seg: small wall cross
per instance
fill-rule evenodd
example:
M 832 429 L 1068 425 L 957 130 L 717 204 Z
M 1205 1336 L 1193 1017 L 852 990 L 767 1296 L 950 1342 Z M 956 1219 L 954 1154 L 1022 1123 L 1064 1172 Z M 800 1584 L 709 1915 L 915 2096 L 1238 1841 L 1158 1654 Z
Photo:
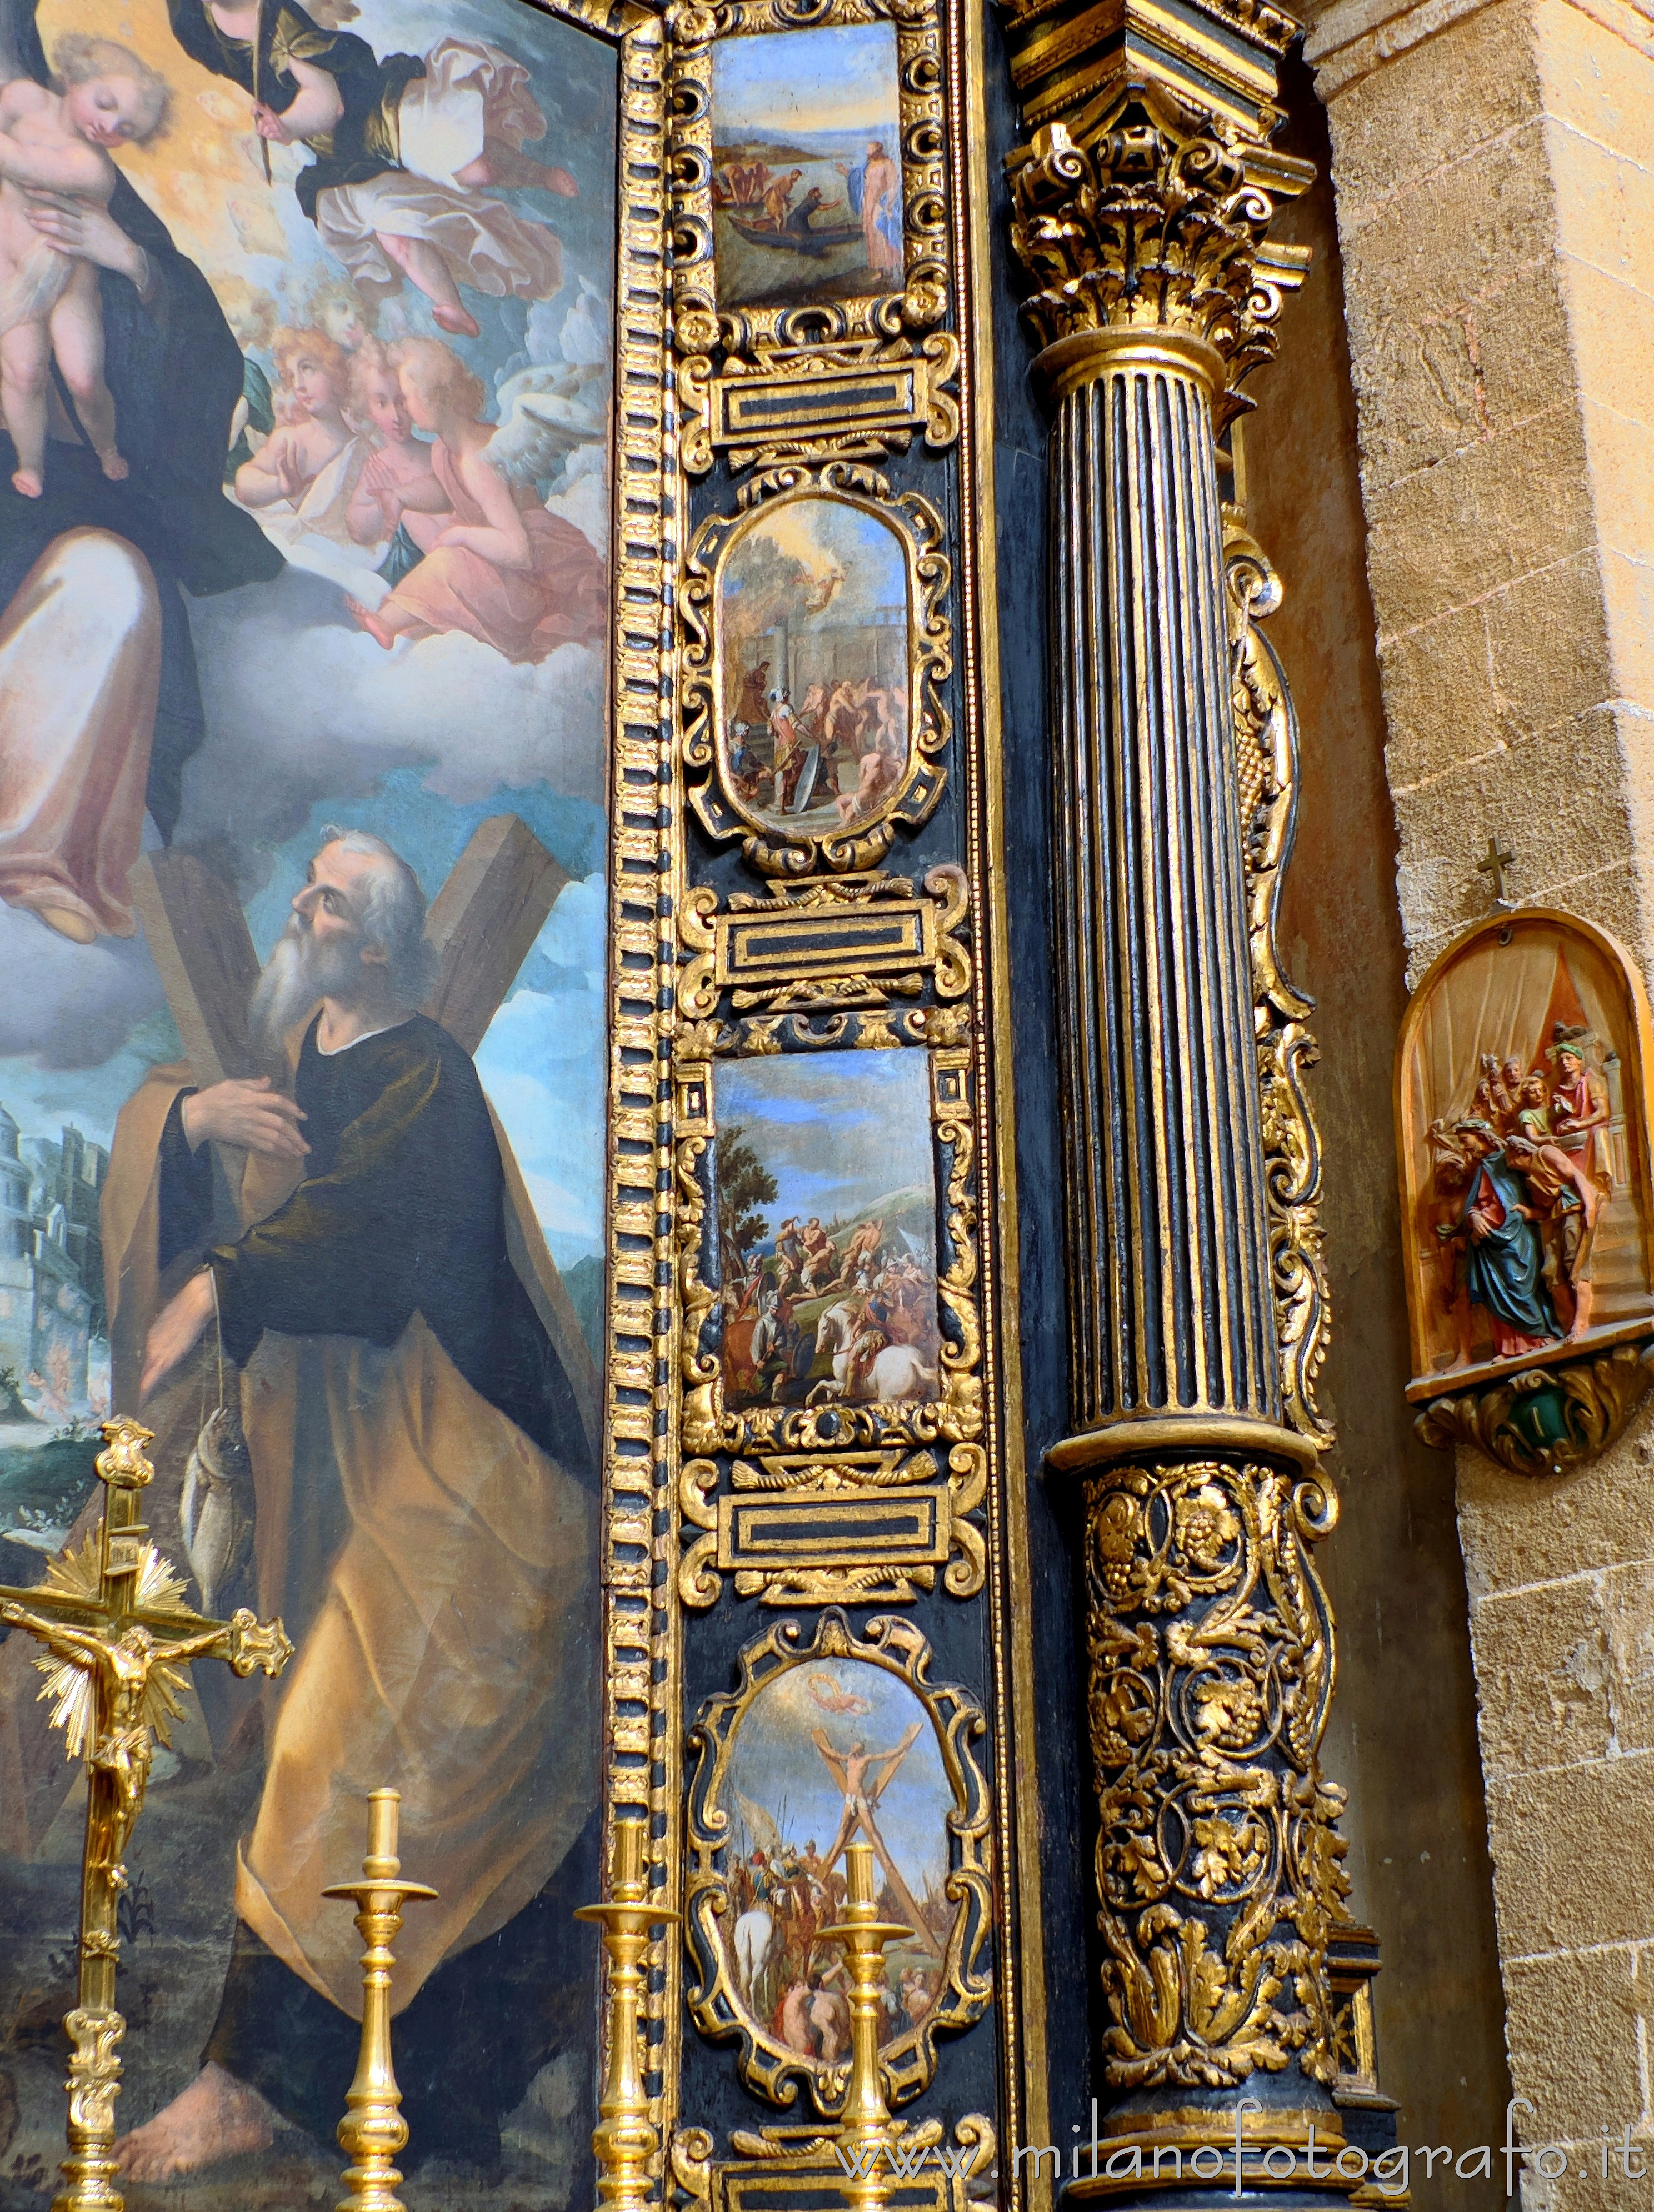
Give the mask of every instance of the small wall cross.
M 1516 855 L 1511 849 L 1501 848 L 1497 839 L 1490 835 L 1486 857 L 1477 864 L 1478 872 L 1490 877 L 1493 894 L 1491 904 L 1493 910 L 1507 910 L 1513 908 L 1514 902 L 1505 896 L 1504 871 L 1516 864 Z

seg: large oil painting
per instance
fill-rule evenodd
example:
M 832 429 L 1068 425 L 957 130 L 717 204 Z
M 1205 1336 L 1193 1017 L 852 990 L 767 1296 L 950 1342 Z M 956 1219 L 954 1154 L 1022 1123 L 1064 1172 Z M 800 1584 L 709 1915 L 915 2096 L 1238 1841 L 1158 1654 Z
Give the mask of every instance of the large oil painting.
M 725 307 L 779 307 L 898 293 L 903 285 L 903 199 L 897 33 L 892 21 L 751 34 L 719 40 L 713 53 L 713 210 L 719 301 Z
M 404 1927 L 395 1990 L 397 2059 L 427 2203 L 559 2208 L 588 2202 L 595 1965 L 570 1910 L 598 1893 L 598 1382 L 604 1241 L 610 493 L 617 65 L 605 40 L 512 0 L 41 0 L 0 16 L 0 1582 L 33 1584 L 85 1511 L 100 1418 L 131 1413 L 155 1432 L 145 1519 L 200 1605 L 282 1614 L 297 1655 L 277 1686 L 198 1668 L 130 1851 L 118 2000 L 130 2023 L 119 2118 L 127 2203 L 235 2212 L 328 2194 L 358 2033 L 361 1945 L 349 1911 L 319 1892 L 358 1873 L 369 1789 L 399 1789 L 404 1871 L 439 1892 Z M 45 2206 L 62 2152 L 63 2014 L 71 2003 L 82 1790 L 47 1727 L 28 1640 L 14 1632 L 0 1660 L 0 2201 Z
M 939 1396 L 934 1150 L 930 1122 L 928 1054 L 918 1050 L 765 1055 L 721 1063 L 717 1071 L 717 1233 L 722 1285 L 725 1402 L 732 1410 L 750 1406 L 919 1401 Z
M 1562 915 L 1521 911 L 1483 925 L 1444 954 L 1415 994 L 1402 1034 L 1398 1066 L 1398 1133 L 1402 1152 L 1415 1395 L 1437 1383 L 1541 1365 L 1648 1333 L 1654 1308 L 1650 1266 L 1651 1217 L 1645 1092 L 1648 1012 L 1629 962 L 1604 933 Z

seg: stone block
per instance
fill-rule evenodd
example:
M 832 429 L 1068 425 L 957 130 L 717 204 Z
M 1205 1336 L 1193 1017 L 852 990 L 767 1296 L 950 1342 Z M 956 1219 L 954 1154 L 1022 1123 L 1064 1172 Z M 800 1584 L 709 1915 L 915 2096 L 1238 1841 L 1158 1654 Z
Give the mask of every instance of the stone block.
M 1473 1598 L 1611 1568 L 1630 1559 L 1654 1556 L 1654 1398 L 1651 1394 L 1622 1438 L 1599 1458 L 1540 1486 L 1505 1472 L 1481 1455 L 1466 1449 L 1458 1455 L 1458 1508 L 1460 1536 Z
M 1558 264 L 1579 392 L 1633 419 L 1654 427 L 1654 295 L 1569 253 Z
M 1615 1949 L 1511 1964 L 1505 1966 L 1506 2032 L 1514 2091 L 1535 2106 L 1532 2115 L 1523 2115 L 1523 2138 L 1533 2145 L 1609 2135 L 1617 2140 L 1627 2121 L 1634 2121 L 1643 2109 L 1639 2063 L 1639 2024 L 1654 1997 L 1654 1976 L 1635 1949 Z
M 1640 559 L 1613 548 L 1604 548 L 1599 556 L 1605 613 L 1614 665 L 1615 695 L 1647 712 L 1654 712 L 1654 546 L 1650 546 Z M 1647 733 L 1642 732 L 1634 748 L 1634 756 L 1639 761 L 1647 756 Z
M 1638 562 L 1654 562 L 1654 428 L 1611 406 L 1587 398 L 1581 402 L 1601 544 Z
M 1654 1749 L 1654 1560 L 1643 1560 L 1611 1570 L 1599 1578 L 1599 1593 L 1609 1668 L 1608 1691 L 1613 1710 L 1615 1739 L 1621 1751 Z
M 1567 0 L 1538 0 L 1532 12 L 1533 47 L 1528 70 L 1540 88 L 1545 112 L 1608 149 L 1645 161 L 1654 143 L 1654 58 L 1639 52 L 1606 25 Z
M 1626 156 L 1614 153 L 1564 124 L 1549 118 L 1541 128 L 1554 193 L 1554 224 L 1558 248 L 1645 292 L 1654 294 L 1654 206 L 1650 171 Z
M 1370 488 L 1381 487 L 1438 461 L 1481 436 L 1483 423 L 1469 331 L 1463 320 L 1451 318 L 1418 328 L 1399 321 L 1385 325 L 1371 348 L 1352 358 L 1351 372 L 1357 395 L 1364 482 Z
M 1599 562 L 1589 550 L 1528 576 L 1488 599 L 1481 609 L 1487 638 L 1494 696 L 1504 726 L 1511 735 L 1542 732 L 1614 700 L 1617 690 Z
M 1414 786 L 1481 758 L 1505 739 L 1494 699 L 1492 668 L 1482 606 L 1457 610 L 1386 645 L 1379 656 L 1388 739 L 1386 762 L 1392 794 L 1399 801 Z
M 1496 433 L 1532 417 L 1577 387 L 1582 379 L 1570 328 L 1567 301 L 1558 262 L 1549 255 L 1523 270 L 1469 311 L 1468 320 L 1478 363 L 1480 409 L 1489 429 Z
M 1605 1758 L 1614 1739 L 1612 1685 L 1614 1665 L 1596 1580 L 1589 1575 L 1480 1599 L 1472 1607 L 1471 1627 L 1484 1769 L 1490 1778 L 1526 1769 L 1546 1769 Z
M 1542 118 L 1523 125 L 1384 201 L 1361 224 L 1340 224 L 1352 353 L 1372 351 L 1389 324 L 1418 326 L 1449 315 L 1499 288 L 1518 271 L 1556 252 L 1557 240 L 1547 125 Z
M 1595 539 L 1595 520 L 1583 427 L 1571 396 L 1551 411 L 1512 431 L 1480 441 L 1438 465 L 1367 494 L 1369 574 L 1382 642 L 1590 547 Z
M 1610 1943 L 1654 1941 L 1654 1887 L 1649 1884 L 1642 1840 L 1654 1831 L 1654 1753 L 1638 1753 L 1548 1771 L 1488 1778 L 1487 1803 L 1501 1954 L 1507 1963 L 1514 1959 Z
M 1529 11 L 1522 0 L 1501 0 L 1402 54 L 1332 99 L 1329 108 L 1340 212 L 1358 219 L 1363 211 L 1540 112 L 1542 100 Z

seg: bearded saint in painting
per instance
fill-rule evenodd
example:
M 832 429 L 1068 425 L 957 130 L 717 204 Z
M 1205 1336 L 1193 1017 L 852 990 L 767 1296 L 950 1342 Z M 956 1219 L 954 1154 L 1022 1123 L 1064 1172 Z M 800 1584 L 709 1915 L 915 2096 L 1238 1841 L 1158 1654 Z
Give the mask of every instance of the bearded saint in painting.
M 403 1863 L 440 1893 L 403 1930 L 396 1983 L 398 2070 L 422 2149 L 488 2165 L 499 2156 L 499 2126 L 542 2063 L 579 2032 L 581 1978 L 568 1918 L 595 1876 L 581 1858 L 595 1799 L 596 1504 L 592 1455 L 569 1376 L 573 1334 L 531 1264 L 520 1182 L 467 1052 L 417 1007 L 429 987 L 424 898 L 411 869 L 376 836 L 327 831 L 259 984 L 251 1018 L 272 1076 L 193 1088 L 184 1068 L 156 1069 L 120 1115 L 104 1205 L 117 1405 L 143 1407 L 165 1467 L 187 1449 L 222 1346 L 252 1466 L 254 1602 L 285 1620 L 298 1654 L 263 1713 L 264 1790 L 235 1864 L 236 1932 L 222 2001 L 196 2079 L 121 2146 L 129 2177 L 161 2182 L 269 2144 L 277 2118 L 328 2136 L 352 2069 L 360 2009 L 359 1942 L 349 1916 L 320 1893 L 358 1863 L 367 1792 L 385 1784 L 401 1790 Z M 237 1220 L 224 1233 L 223 1164 L 244 1158 Z

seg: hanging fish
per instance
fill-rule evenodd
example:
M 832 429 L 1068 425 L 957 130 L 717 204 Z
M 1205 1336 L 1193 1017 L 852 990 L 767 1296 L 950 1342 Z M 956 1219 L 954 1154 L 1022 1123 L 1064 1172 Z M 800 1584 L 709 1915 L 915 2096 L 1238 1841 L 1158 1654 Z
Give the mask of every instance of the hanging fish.
M 180 1501 L 180 1518 L 185 1553 L 200 1590 L 204 1611 L 210 1615 L 245 1569 L 251 1552 L 253 1522 L 252 1466 L 237 1407 L 224 1402 L 205 1420 L 186 1463 Z

